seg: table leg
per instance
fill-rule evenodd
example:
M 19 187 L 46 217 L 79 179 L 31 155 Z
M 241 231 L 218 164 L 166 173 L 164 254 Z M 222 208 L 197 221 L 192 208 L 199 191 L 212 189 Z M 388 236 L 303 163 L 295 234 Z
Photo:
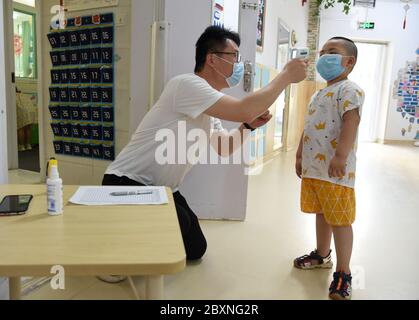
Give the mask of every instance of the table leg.
M 164 276 L 160 275 L 162 276 L 147 276 L 146 279 L 146 300 L 163 300 L 164 296 Z
M 128 280 L 129 282 L 132 290 L 133 290 L 134 295 L 136 299 L 137 300 L 141 300 L 139 295 L 138 293 L 138 289 L 136 284 L 135 281 L 138 278 L 134 278 L 130 276 L 129 275 Z
M 9 296 L 10 300 L 20 300 L 21 298 L 21 278 L 19 277 L 13 277 L 9 278 Z

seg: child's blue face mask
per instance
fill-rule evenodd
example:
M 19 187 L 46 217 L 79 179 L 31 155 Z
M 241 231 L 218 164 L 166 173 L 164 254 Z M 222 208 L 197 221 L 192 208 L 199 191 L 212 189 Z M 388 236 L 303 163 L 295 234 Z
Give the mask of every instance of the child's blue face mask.
M 331 80 L 335 79 L 344 73 L 347 70 L 342 66 L 342 62 L 343 56 L 339 54 L 323 54 L 325 55 L 321 56 L 317 63 L 317 70 L 322 77 L 327 81 L 331 81 Z
M 224 59 L 218 56 L 216 56 L 220 59 L 230 64 L 233 64 L 233 72 L 231 76 L 229 77 L 224 76 L 221 72 L 214 68 L 216 71 L 218 73 L 224 77 L 225 77 L 226 81 L 230 88 L 237 87 L 235 86 L 239 85 L 244 75 L 244 63 L 242 62 L 231 63 L 231 62 Z

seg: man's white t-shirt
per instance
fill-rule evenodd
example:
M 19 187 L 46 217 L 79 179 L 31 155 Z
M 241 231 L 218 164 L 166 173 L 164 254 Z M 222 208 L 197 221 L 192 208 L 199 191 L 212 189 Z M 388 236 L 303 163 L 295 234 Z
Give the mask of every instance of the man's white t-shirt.
M 169 81 L 160 98 L 149 113 L 145 117 L 127 145 L 108 168 L 105 174 L 116 175 L 120 177 L 125 176 L 133 180 L 146 185 L 165 186 L 172 188 L 173 192 L 177 191 L 180 184 L 193 165 L 187 161 L 178 161 L 178 152 L 179 145 L 186 146 L 186 151 L 193 142 L 188 142 L 184 134 L 194 129 L 201 129 L 209 139 L 212 130 L 219 131 L 223 130 L 220 120 L 209 116 L 203 113 L 225 95 L 211 87 L 206 80 L 194 74 L 185 74 L 176 77 Z M 156 160 L 156 151 L 162 147 L 162 141 L 156 141 L 159 133 L 164 135 L 169 129 L 174 135 L 176 146 L 170 146 L 176 149 L 176 164 L 159 164 Z

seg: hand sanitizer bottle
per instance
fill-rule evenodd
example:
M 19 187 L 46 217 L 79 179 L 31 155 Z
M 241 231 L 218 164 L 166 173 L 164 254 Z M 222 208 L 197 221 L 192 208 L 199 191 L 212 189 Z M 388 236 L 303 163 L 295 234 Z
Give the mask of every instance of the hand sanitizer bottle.
M 63 214 L 63 190 L 62 179 L 60 179 L 58 169 L 58 161 L 54 159 L 50 159 L 48 169 L 47 190 L 47 194 L 48 214 L 52 216 L 57 216 Z

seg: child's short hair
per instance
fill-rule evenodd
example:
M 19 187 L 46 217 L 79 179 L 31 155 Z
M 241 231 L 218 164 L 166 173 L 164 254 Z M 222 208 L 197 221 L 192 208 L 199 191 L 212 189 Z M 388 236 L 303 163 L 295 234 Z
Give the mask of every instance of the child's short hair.
M 328 40 L 340 40 L 342 41 L 347 52 L 350 56 L 354 56 L 357 61 L 358 55 L 358 49 L 355 43 L 350 39 L 343 37 L 334 37 Z

